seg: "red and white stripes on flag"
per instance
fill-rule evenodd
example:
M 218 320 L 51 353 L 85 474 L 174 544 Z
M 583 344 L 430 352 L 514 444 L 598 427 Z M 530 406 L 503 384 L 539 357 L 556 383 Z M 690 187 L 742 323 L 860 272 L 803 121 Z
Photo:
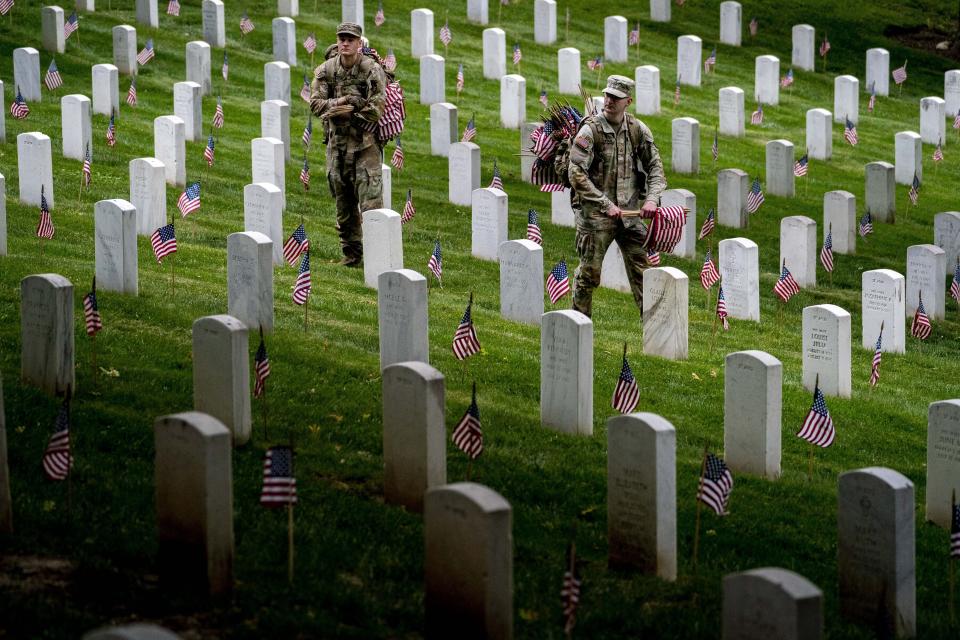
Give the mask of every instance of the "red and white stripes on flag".
M 126 99 L 127 104 L 132 107 L 136 107 L 138 102 L 138 96 L 136 86 L 136 76 L 131 77 L 131 82 Z
M 902 84 L 907 78 L 907 73 L 906 69 L 907 61 L 905 61 L 903 66 L 893 70 L 892 75 L 894 82 L 898 85 Z
M 412 195 L 412 190 L 408 189 L 406 201 L 401 217 L 401 223 L 405 224 L 411 221 L 416 213 L 416 209 L 413 202 Z
M 158 262 L 162 264 L 163 258 L 177 251 L 177 245 L 174 225 L 171 221 L 171 223 L 158 228 L 151 236 L 151 245 L 155 256 Z
M 309 251 L 305 251 L 303 255 L 292 295 L 293 302 L 298 305 L 304 305 L 307 301 L 312 287 L 310 267 Z
M 846 118 L 844 133 L 844 137 L 847 142 L 853 146 L 856 146 L 858 143 L 858 136 L 857 131 L 855 126 L 849 118 Z
M 62 86 L 63 82 L 55 61 L 52 59 L 44 78 L 44 83 L 48 90 L 52 91 Z
M 620 374 L 612 396 L 611 404 L 612 408 L 623 414 L 631 413 L 636 407 L 639 401 L 639 388 L 626 356 L 626 352 L 624 352 Z
M 764 115 L 763 111 L 762 104 L 758 104 L 757 110 L 752 113 L 751 118 L 751 124 L 756 125 L 761 125 L 764 120 Z
M 44 192 L 44 187 L 42 184 L 41 189 L 41 197 L 40 216 L 36 230 L 36 237 L 50 240 L 54 237 L 55 231 L 48 205 Z
M 878 382 L 880 378 L 880 367 L 882 356 L 882 326 L 876 342 L 874 355 L 872 360 L 871 371 L 869 382 L 870 386 L 875 386 Z
M 69 426 L 69 399 L 65 397 L 55 421 L 54 431 L 48 441 L 42 460 L 42 465 L 45 476 L 49 479 L 58 481 L 66 479 L 73 465 L 73 457 L 70 450 Z
M 960 304 L 960 258 L 958 258 L 950 288 L 950 295 Z
M 313 32 L 304 40 L 303 45 L 308 54 L 313 54 L 317 47 L 317 41 Z
M 911 327 L 911 335 L 921 340 L 926 340 L 930 335 L 932 331 L 931 323 L 928 315 L 926 314 L 921 293 Z
M 476 386 L 474 382 L 471 403 L 463 416 L 454 429 L 452 435 L 452 442 L 471 459 L 475 459 L 483 452 L 483 437 L 480 420 L 479 410 L 476 401 Z
M 714 454 L 710 453 L 706 457 L 703 467 L 703 471 L 698 485 L 697 500 L 708 506 L 719 516 L 724 516 L 728 514 L 727 508 L 734 483 L 732 476 L 725 462 Z
M 784 263 L 780 275 L 774 286 L 773 291 L 778 298 L 785 303 L 789 301 L 795 294 L 799 293 L 800 289 L 799 285 Z
M 564 259 L 560 259 L 562 260 L 554 266 L 547 278 L 546 283 L 546 288 L 551 304 L 555 304 L 571 290 L 570 285 L 567 267 Z
M 828 230 L 828 233 L 826 237 L 820 253 L 820 261 L 822 265 L 827 272 L 832 272 L 834 268 L 834 264 L 832 246 L 832 230 Z
M 293 449 L 288 446 L 277 446 L 269 448 L 265 455 L 264 464 L 263 485 L 260 500 L 261 505 L 267 507 L 280 507 L 298 503 L 296 483 L 293 471 Z
M 829 447 L 834 441 L 836 435 L 833 421 L 826 406 L 823 394 L 817 385 L 814 392 L 813 403 L 800 431 L 797 436 L 823 448 Z
M 182 218 L 200 209 L 201 204 L 200 193 L 200 184 L 198 180 L 197 182 L 190 183 L 187 187 L 181 194 L 178 200 L 177 206 L 181 213 Z
M 668 206 L 666 207 L 656 207 L 649 225 L 645 247 L 650 252 L 671 252 L 679 242 L 686 222 L 686 217 L 690 210 L 682 206 Z
M 215 128 L 222 128 L 224 125 L 224 113 L 222 105 L 221 97 L 219 95 L 217 99 L 217 104 L 215 109 L 215 113 L 213 118 L 212 125 Z
M 286 262 L 291 266 L 295 264 L 300 255 L 309 250 L 310 244 L 303 224 L 300 224 L 291 234 L 283 245 L 283 256 Z
M 154 58 L 155 54 L 153 40 L 148 38 L 144 48 L 137 54 L 137 62 L 142 66 Z
M 470 300 L 463 316 L 454 336 L 452 345 L 453 353 L 458 360 L 462 360 L 475 354 L 480 352 L 481 347 L 476 334 L 472 319 L 472 306 L 473 298 L 471 293 Z
M 395 148 L 391 158 L 391 165 L 399 171 L 402 171 L 404 164 L 404 154 L 399 137 L 396 141 Z
M 438 281 L 442 281 L 442 254 L 439 239 L 436 239 L 434 248 L 427 264 L 428 270 L 436 277 Z
M 270 376 L 271 372 L 270 362 L 267 353 L 264 340 L 262 334 L 262 327 L 261 330 L 260 343 L 255 355 L 254 364 L 255 382 L 253 395 L 257 398 L 262 397 L 265 392 L 265 381 Z
M 103 328 L 101 317 L 99 313 L 95 287 L 96 283 L 94 278 L 92 290 L 83 297 L 83 304 L 85 327 L 86 332 L 88 336 L 93 336 Z
M 173 16 L 178 17 L 180 13 L 180 4 L 178 0 L 169 0 L 167 10 L 167 14 Z
M 702 286 L 705 290 L 710 288 L 720 280 L 720 274 L 715 264 L 712 259 L 712 251 L 708 249 L 700 274 L 700 281 Z

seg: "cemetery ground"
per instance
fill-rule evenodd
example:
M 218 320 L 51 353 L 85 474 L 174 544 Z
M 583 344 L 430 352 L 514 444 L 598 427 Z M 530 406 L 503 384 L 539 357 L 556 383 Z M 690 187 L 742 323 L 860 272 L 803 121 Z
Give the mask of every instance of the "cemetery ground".
M 924 522 L 927 405 L 957 396 L 960 314 L 953 300 L 924 345 L 908 336 L 906 354 L 884 353 L 880 384 L 868 386 L 872 351 L 860 348 L 860 284 L 863 271 L 885 267 L 904 273 L 907 246 L 933 242 L 933 215 L 959 208 L 960 141 L 948 125 L 943 162 L 933 167 L 931 145 L 924 145 L 924 179 L 918 207 L 909 204 L 906 187 L 898 185 L 896 224 L 879 223 L 852 255 L 836 255 L 832 282 L 818 266 L 818 284 L 784 305 L 770 292 L 778 274 L 780 218 L 804 214 L 822 223 L 823 193 L 841 188 L 856 195 L 858 218 L 863 212 L 864 164 L 893 158 L 894 133 L 918 129 L 920 97 L 940 94 L 950 61 L 902 47 L 882 36 L 886 24 L 942 21 L 948 30 L 955 2 L 849 2 L 760 3 L 744 7 L 744 47 L 718 46 L 718 65 L 699 88 L 683 86 L 679 107 L 672 102 L 677 36 L 690 33 L 703 37 L 705 56 L 718 40 L 718 2 L 693 2 L 674 8 L 672 23 L 652 24 L 645 4 L 626 16 L 642 33 L 626 64 L 607 64 L 603 72 L 632 76 L 635 65 L 660 67 L 662 114 L 644 117 L 660 146 L 670 186 L 697 194 L 697 229 L 716 200 L 716 170 L 734 167 L 763 176 L 765 142 L 785 137 L 803 154 L 806 109 L 833 106 L 833 76 L 846 72 L 862 78 L 866 48 L 888 47 L 893 68 L 908 58 L 909 80 L 867 114 L 862 91 L 857 147 L 844 143 L 842 126 L 833 124 L 833 159 L 812 162 L 793 199 L 769 196 L 744 230 L 718 226 L 712 240 L 745 236 L 760 245 L 761 323 L 731 320 L 731 330 L 715 332 L 713 304 L 696 284 L 707 243 L 699 241 L 696 259 L 663 258 L 690 276 L 690 357 L 681 362 L 643 356 L 638 312 L 630 295 L 600 288 L 594 298 L 594 436 L 578 438 L 543 429 L 539 419 L 539 328 L 500 319 L 498 265 L 470 257 L 470 209 L 447 202 L 447 159 L 430 155 L 428 108 L 418 104 L 419 65 L 410 56 L 409 13 L 418 2 L 385 2 L 386 23 L 376 30 L 367 4 L 368 35 L 381 54 L 393 47 L 407 102 L 404 170 L 393 170 L 392 208 L 399 211 L 410 188 L 418 211 L 404 229 L 404 266 L 424 273 L 436 237 L 443 244 L 443 288 L 431 280 L 429 298 L 430 363 L 445 375 L 448 431 L 465 411 L 476 380 L 485 448 L 470 477 L 502 494 L 513 506 L 515 635 L 555 639 L 563 636 L 559 599 L 566 544 L 576 540 L 584 590 L 575 636 L 701 638 L 716 636 L 724 574 L 779 565 L 802 574 L 824 591 L 825 629 L 830 638 L 868 638 L 873 633 L 840 619 L 837 592 L 837 475 L 846 470 L 885 465 L 906 475 L 916 486 L 916 553 L 918 637 L 957 637 L 947 611 L 947 531 Z M 255 400 L 253 440 L 233 452 L 236 590 L 229 602 L 202 603 L 157 585 L 153 426 L 155 417 L 192 409 L 191 325 L 197 317 L 227 312 L 226 235 L 243 229 L 242 187 L 250 181 L 250 140 L 258 136 L 264 65 L 270 58 L 272 2 L 249 8 L 256 30 L 240 38 L 240 6 L 226 7 L 229 83 L 218 75 L 222 50 L 212 49 L 213 94 L 203 99 L 203 140 L 187 143 L 187 180 L 202 180 L 202 208 L 176 225 L 180 251 L 159 266 L 145 237 L 139 237 L 139 297 L 103 292 L 98 295 L 105 328 L 92 342 L 84 333 L 80 301 L 94 275 L 93 205 L 101 199 L 128 197 L 128 161 L 152 155 L 152 119 L 171 112 L 173 83 L 184 79 L 184 45 L 200 37 L 200 3 L 184 2 L 180 19 L 161 15 L 159 30 L 136 24 L 130 3 L 100 1 L 56 58 L 65 86 L 33 103 L 27 121 L 6 118 L 6 143 L 0 145 L 0 171 L 6 178 L 9 255 L 0 258 L 0 352 L 16 533 L 0 538 L 1 636 L 68 638 L 110 621 L 146 619 L 206 637 L 417 637 L 423 627 L 423 525 L 421 515 L 384 504 L 376 291 L 364 287 L 362 271 L 340 267 L 319 125 L 308 157 L 314 179 L 307 194 L 297 180 L 307 105 L 297 95 L 307 56 L 299 44 L 291 100 L 292 161 L 287 165 L 284 237 L 303 219 L 311 241 L 313 286 L 308 316 L 289 299 L 296 269 L 274 269 L 275 330 L 266 338 L 273 372 L 267 383 L 268 410 Z M 624 341 L 642 393 L 638 410 L 661 414 L 677 429 L 677 582 L 606 567 L 606 427 Z M 692 563 L 697 481 L 704 449 L 723 450 L 723 356 L 742 349 L 763 349 L 783 361 L 783 475 L 774 482 L 738 473 L 727 518 L 703 511 L 699 563 Z M 20 280 L 34 273 L 60 273 L 74 283 L 77 381 L 71 435 L 75 464 L 70 483 L 45 481 L 39 464 L 59 402 L 20 382 Z M 467 23 L 464 2 L 448 6 L 453 40 L 446 55 L 447 100 L 453 101 L 457 63 L 465 65 L 465 90 L 458 100 L 460 130 L 475 113 L 485 187 L 497 159 L 509 199 L 509 238 L 524 238 L 529 207 L 539 210 L 547 269 L 563 257 L 574 268 L 573 230 L 549 223 L 550 197 L 519 179 L 519 131 L 499 128 L 497 81 L 482 79 L 481 26 Z M 108 117 L 93 115 L 93 184 L 80 192 L 81 163 L 61 157 L 60 96 L 90 92 L 90 65 L 112 60 L 110 29 L 119 23 L 138 27 L 138 49 L 152 36 L 158 55 L 138 75 L 139 106 L 118 111 L 116 147 L 104 143 Z M 808 475 L 809 445 L 796 437 L 812 398 L 801 384 L 801 309 L 827 302 L 852 312 L 852 399 L 826 398 L 838 432 L 834 446 L 814 453 L 813 478 Z M 827 71 L 800 72 L 760 127 L 747 124 L 744 138 L 721 137 L 718 163 L 709 157 L 720 87 L 741 86 L 750 112 L 755 55 L 774 54 L 789 69 L 791 26 L 806 21 L 830 37 Z M 534 45 L 531 2 L 501 8 L 507 44 L 522 43 L 528 121 L 534 121 L 540 87 L 556 99 L 556 48 L 575 45 L 585 60 L 602 53 L 603 16 L 624 12 L 619 2 L 575 3 L 567 37 L 560 2 L 556 45 Z M 41 130 L 53 139 L 56 237 L 40 246 L 34 232 L 39 211 L 16 200 L 16 135 Z M 286 580 L 286 516 L 258 505 L 265 448 L 291 441 L 297 449 L 296 576 L 292 586 Z M 40 4 L 23 0 L 0 23 L 0 70 L 7 106 L 13 99 L 12 50 L 39 44 Z M 681 115 L 700 120 L 700 173 L 680 176 L 670 171 L 670 120 Z M 297 42 L 314 30 L 323 48 L 340 20 L 339 3 L 302 1 Z M 461 365 L 451 354 L 450 341 L 470 294 L 482 352 Z M 216 163 L 207 169 L 202 154 L 217 95 L 222 94 L 226 125 L 216 132 Z M 447 480 L 464 480 L 468 461 L 448 441 Z M 584 67 L 583 84 L 593 92 L 598 78 Z M 761 28 L 751 39 L 745 25 L 754 14 Z M 181 190 L 167 186 L 168 214 Z M 448 8 L 435 8 L 438 29 Z M 121 98 L 130 79 L 120 76 Z

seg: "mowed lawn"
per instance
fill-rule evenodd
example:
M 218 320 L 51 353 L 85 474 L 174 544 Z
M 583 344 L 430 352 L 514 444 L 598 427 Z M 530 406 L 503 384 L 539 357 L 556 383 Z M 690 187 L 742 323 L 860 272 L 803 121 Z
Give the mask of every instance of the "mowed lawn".
M 411 188 L 418 214 L 403 230 L 405 266 L 423 272 L 439 233 L 444 255 L 443 288 L 430 284 L 430 362 L 447 376 L 447 428 L 461 418 L 476 380 L 486 448 L 471 477 L 501 493 L 513 506 L 515 631 L 519 638 L 560 638 L 563 634 L 559 597 L 566 544 L 576 540 L 584 588 L 576 635 L 593 638 L 708 638 L 718 633 L 723 575 L 762 566 L 783 566 L 805 576 L 822 589 L 829 638 L 870 638 L 873 631 L 841 621 L 837 596 L 837 475 L 846 470 L 883 465 L 905 474 L 916 486 L 918 636 L 956 637 L 947 612 L 947 532 L 924 522 L 927 405 L 957 395 L 960 316 L 953 300 L 925 345 L 908 337 L 905 355 L 884 354 L 879 387 L 867 385 L 872 352 L 860 347 L 861 272 L 882 267 L 904 273 L 907 246 L 933 242 L 933 216 L 959 208 L 960 143 L 949 123 L 943 162 L 935 168 L 924 145 L 924 182 L 917 208 L 897 186 L 897 224 L 879 224 L 853 255 L 836 255 L 832 283 L 820 269 L 817 288 L 803 291 L 784 307 L 771 292 L 779 270 L 779 220 L 803 214 L 822 224 L 823 193 L 840 188 L 855 194 L 862 215 L 865 163 L 894 160 L 894 133 L 919 129 L 919 99 L 943 93 L 943 72 L 958 63 L 906 48 L 883 35 L 886 25 L 928 25 L 951 30 L 954 2 L 757 3 L 744 5 L 744 47 L 718 46 L 716 73 L 706 75 L 700 88 L 683 87 L 680 105 L 673 107 L 677 36 L 699 34 L 706 56 L 719 39 L 719 2 L 687 2 L 667 25 L 650 23 L 646 2 L 624 14 L 642 33 L 626 64 L 607 64 L 603 72 L 629 75 L 642 63 L 661 68 L 662 114 L 646 118 L 665 159 L 669 186 L 697 194 L 697 227 L 716 202 L 716 169 L 735 168 L 763 176 L 765 142 L 785 137 L 803 153 L 807 108 L 833 109 L 833 76 L 846 73 L 865 79 L 865 50 L 879 45 L 891 51 L 891 69 L 908 60 L 909 80 L 866 114 L 867 93 L 861 93 L 858 147 L 848 146 L 835 124 L 831 162 L 812 162 L 793 199 L 770 196 L 745 230 L 717 227 L 712 241 L 744 235 L 760 245 L 761 323 L 732 320 L 730 332 L 713 334 L 714 316 L 697 279 L 707 243 L 699 242 L 697 260 L 663 259 L 690 276 L 690 359 L 681 363 L 643 356 L 639 313 L 630 295 L 599 289 L 594 300 L 594 436 L 562 436 L 539 425 L 539 329 L 500 319 L 498 265 L 470 258 L 470 209 L 447 203 L 447 159 L 430 156 L 429 109 L 418 104 L 419 64 L 410 57 L 410 11 L 422 3 L 387 0 L 383 27 L 372 27 L 376 3 L 367 1 L 366 20 L 373 47 L 394 50 L 407 100 L 404 170 L 393 172 L 393 208 L 400 211 Z M 206 169 L 202 142 L 187 142 L 187 180 L 202 180 L 202 209 L 177 225 L 176 290 L 172 290 L 169 263 L 156 264 L 147 238 L 138 238 L 140 297 L 98 294 L 105 328 L 96 338 L 97 377 L 92 368 L 93 343 L 83 333 L 81 301 L 94 273 L 93 207 L 96 200 L 129 197 L 128 161 L 153 154 L 152 120 L 172 112 L 172 84 L 185 79 L 184 44 L 201 37 L 200 1 L 185 1 L 179 19 L 161 14 L 159 30 L 136 25 L 131 2 L 100 0 L 56 58 L 65 86 L 34 104 L 25 122 L 6 117 L 6 144 L 0 144 L 0 172 L 6 177 L 8 255 L 0 258 L 0 353 L 16 533 L 2 538 L 3 631 L 11 637 L 74 637 L 109 620 L 154 619 L 176 630 L 223 637 L 418 637 L 423 627 L 423 528 L 421 516 L 384 504 L 376 293 L 363 285 L 362 271 L 338 267 L 339 251 L 318 125 L 309 155 L 314 180 L 308 194 L 297 180 L 307 108 L 297 94 L 310 65 L 302 46 L 291 79 L 292 162 L 287 165 L 285 235 L 303 218 L 311 241 L 313 282 L 308 325 L 290 297 L 296 269 L 275 269 L 276 331 L 266 339 L 274 374 L 268 379 L 269 425 L 254 402 L 254 438 L 233 456 L 237 587 L 231 603 L 208 606 L 157 588 L 153 450 L 153 419 L 192 408 L 191 324 L 198 317 L 226 312 L 226 235 L 243 229 L 242 187 L 250 181 L 250 140 L 259 136 L 264 64 L 270 61 L 273 2 L 247 3 L 256 30 L 242 38 L 238 25 L 244 6 L 226 6 L 229 83 L 219 76 L 223 50 L 212 52 L 214 95 L 203 100 L 205 129 L 221 94 L 227 123 L 216 134 L 216 164 Z M 661 414 L 677 429 L 678 581 L 606 568 L 606 422 L 624 341 L 642 392 L 638 410 Z M 728 518 L 704 513 L 697 573 L 692 562 L 697 480 L 704 446 L 722 454 L 724 355 L 743 349 L 764 349 L 783 362 L 783 476 L 774 482 L 737 474 Z M 496 159 L 509 195 L 510 238 L 524 238 L 528 208 L 540 211 L 546 270 L 563 257 L 575 267 L 574 230 L 550 224 L 550 196 L 519 180 L 519 131 L 499 129 L 499 85 L 482 77 L 481 26 L 467 23 L 465 2 L 433 6 L 435 30 L 449 17 L 453 40 L 445 54 L 447 98 L 454 101 L 457 65 L 462 62 L 467 82 L 458 100 L 460 130 L 475 115 L 486 187 Z M 59 272 L 74 283 L 77 380 L 71 435 L 75 458 L 68 510 L 68 486 L 44 480 L 40 460 L 59 402 L 20 382 L 20 280 L 28 274 Z M 138 75 L 139 106 L 120 105 L 115 148 L 105 146 L 106 116 L 94 116 L 93 185 L 81 192 L 81 162 L 61 158 L 60 96 L 91 91 L 90 65 L 112 61 L 111 28 L 120 23 L 137 26 L 139 49 L 152 37 L 158 54 Z M 826 398 L 838 431 L 835 445 L 815 454 L 815 475 L 808 477 L 808 445 L 795 437 L 812 400 L 801 384 L 801 309 L 822 302 L 839 305 L 852 314 L 853 399 Z M 621 2 L 559 3 L 556 45 L 534 45 L 532 1 L 489 9 L 507 33 L 507 49 L 522 44 L 528 120 L 536 119 L 540 89 L 557 99 L 557 47 L 580 48 L 585 88 L 595 91 L 599 80 L 584 63 L 603 52 L 603 16 L 625 12 Z M 807 21 L 831 39 L 826 72 L 796 72 L 796 83 L 741 140 L 721 137 L 719 162 L 710 157 L 720 87 L 741 86 L 752 111 L 754 57 L 772 53 L 789 69 L 791 25 Z M 52 137 L 56 236 L 41 248 L 34 234 L 39 211 L 18 203 L 16 135 L 38 130 Z M 296 580 L 286 582 L 286 516 L 259 507 L 263 452 L 292 438 L 297 450 Z M 14 98 L 12 49 L 40 45 L 40 3 L 21 0 L 0 23 L 0 68 L 6 110 Z M 682 177 L 669 171 L 671 119 L 693 116 L 701 125 L 700 174 Z M 321 48 L 333 39 L 340 2 L 302 0 L 297 41 L 316 31 Z M 451 340 L 470 293 L 482 353 L 461 365 L 450 351 Z M 450 444 L 447 479 L 464 480 L 467 459 Z M 167 187 L 168 210 L 174 213 L 180 190 Z M 751 39 L 746 25 L 755 14 L 760 32 Z M 45 570 L 26 571 L 34 555 Z M 41 77 L 52 57 L 41 51 Z M 130 78 L 120 76 L 121 103 Z

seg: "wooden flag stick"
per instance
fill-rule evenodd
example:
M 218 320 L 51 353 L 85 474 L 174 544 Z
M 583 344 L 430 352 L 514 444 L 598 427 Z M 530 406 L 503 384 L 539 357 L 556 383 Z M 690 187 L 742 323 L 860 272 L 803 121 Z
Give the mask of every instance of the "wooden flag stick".
M 95 333 L 91 336 L 92 342 L 92 368 L 94 388 L 98 385 L 97 369 L 97 363 L 96 340 L 96 335 Z
M 309 301 L 310 295 L 308 294 L 306 299 L 304 302 L 304 332 L 307 332 L 308 328 L 308 311 Z
M 708 445 L 705 444 L 702 460 L 700 474 L 698 481 L 698 495 L 696 503 L 695 532 L 693 546 L 693 573 L 695 576 L 697 572 L 699 545 L 700 529 L 702 502 L 699 497 L 700 489 L 700 485 L 704 476 L 708 451 Z

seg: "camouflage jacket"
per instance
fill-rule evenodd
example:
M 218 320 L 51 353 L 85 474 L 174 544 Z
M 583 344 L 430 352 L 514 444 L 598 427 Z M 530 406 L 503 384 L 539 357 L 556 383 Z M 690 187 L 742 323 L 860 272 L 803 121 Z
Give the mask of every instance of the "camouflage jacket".
M 578 227 L 592 229 L 611 228 L 617 226 L 618 219 L 607 217 L 606 210 L 612 202 L 624 209 L 637 210 L 647 201 L 658 205 L 660 197 L 666 186 L 663 164 L 649 128 L 628 114 L 618 131 L 601 114 L 594 117 L 594 125 L 603 140 L 594 140 L 594 130 L 590 124 L 584 123 L 570 147 L 569 179 L 573 190 L 573 204 L 578 216 Z M 639 219 L 624 220 L 625 226 L 643 226 Z M 639 149 L 634 148 L 635 138 L 639 138 Z M 635 132 L 633 137 L 629 132 L 632 126 Z
M 311 109 L 314 115 L 321 117 L 343 97 L 356 108 L 350 116 L 324 120 L 324 129 L 328 143 L 340 148 L 350 147 L 357 150 L 376 144 L 376 125 L 384 111 L 386 78 L 379 64 L 368 56 L 360 55 L 358 62 L 348 69 L 341 65 L 339 55 L 335 55 L 316 68 L 311 86 Z

